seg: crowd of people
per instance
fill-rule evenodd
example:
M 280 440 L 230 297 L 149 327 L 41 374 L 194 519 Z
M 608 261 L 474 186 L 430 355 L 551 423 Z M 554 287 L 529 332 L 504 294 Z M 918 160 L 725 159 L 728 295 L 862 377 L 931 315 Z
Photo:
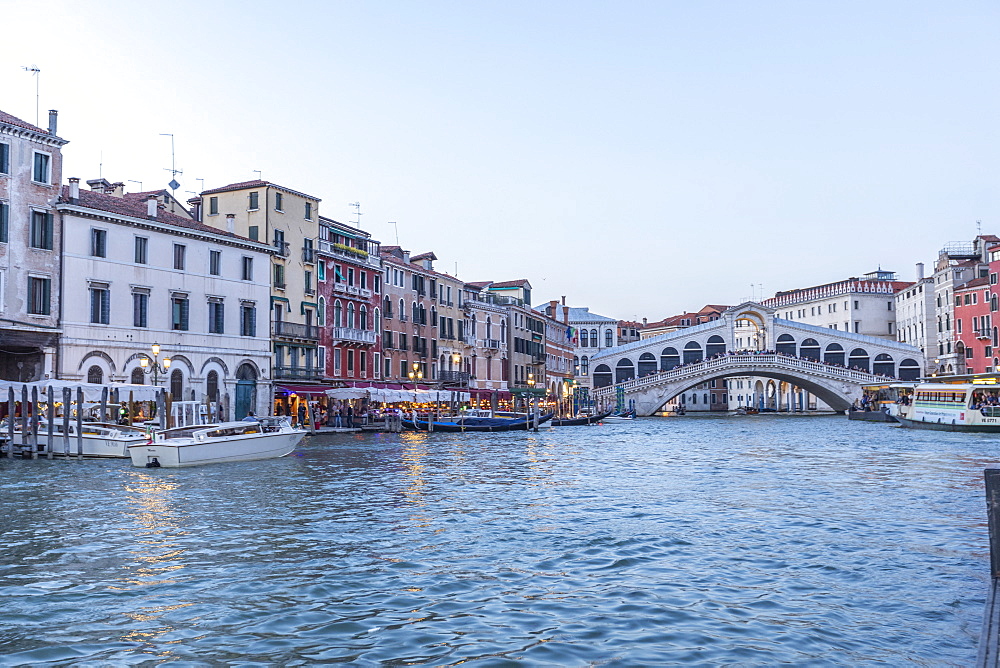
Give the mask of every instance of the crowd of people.
M 753 350 L 746 349 L 735 351 L 727 351 L 697 361 L 677 364 L 669 369 L 659 369 L 644 375 L 660 374 L 675 370 L 698 366 L 710 361 L 733 356 L 750 355 L 774 355 L 804 361 L 812 362 L 835 368 L 854 370 L 885 378 L 894 378 L 894 376 L 874 372 L 856 365 L 848 366 L 811 357 L 801 357 L 774 350 Z

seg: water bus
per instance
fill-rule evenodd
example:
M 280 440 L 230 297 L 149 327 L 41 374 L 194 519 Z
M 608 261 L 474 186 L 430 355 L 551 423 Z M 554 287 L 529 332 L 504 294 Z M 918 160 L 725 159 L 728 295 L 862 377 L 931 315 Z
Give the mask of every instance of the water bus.
M 1000 383 L 995 377 L 963 383 L 930 382 L 917 384 L 909 397 L 903 400 L 895 417 L 903 427 L 909 428 L 951 431 L 986 432 L 1000 432 Z

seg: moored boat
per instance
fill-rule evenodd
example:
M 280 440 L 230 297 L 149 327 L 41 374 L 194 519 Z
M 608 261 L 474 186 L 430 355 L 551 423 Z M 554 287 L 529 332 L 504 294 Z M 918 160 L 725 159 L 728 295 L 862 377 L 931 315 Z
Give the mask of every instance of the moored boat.
M 149 443 L 130 445 L 128 449 L 133 465 L 148 467 L 182 467 L 213 463 L 244 461 L 277 458 L 290 454 L 304 437 L 305 430 L 292 428 L 287 418 L 262 418 L 253 422 L 244 421 L 182 427 L 157 432 Z
M 555 418 L 551 420 L 551 426 L 577 426 L 595 424 L 607 418 L 613 412 L 610 410 L 604 413 L 593 415 L 586 415 L 573 418 Z
M 1000 398 L 996 387 L 989 388 L 973 383 L 922 383 L 915 387 L 912 394 L 900 408 L 896 418 L 904 428 L 950 431 L 987 432 L 1000 432 Z
M 133 426 L 91 422 L 83 423 L 79 439 L 77 433 L 77 425 L 75 421 L 69 423 L 68 439 L 64 432 L 64 422 L 57 419 L 52 425 L 53 433 L 51 447 L 55 454 L 81 455 L 88 458 L 129 458 L 128 447 L 133 444 L 143 443 L 148 440 L 147 431 Z M 35 449 L 39 452 L 46 452 L 49 441 L 48 432 L 49 426 L 46 421 L 39 425 Z M 18 428 L 14 433 L 13 445 L 24 446 L 30 444 Z
M 530 429 L 533 425 L 533 420 L 528 416 L 517 418 L 489 417 L 469 417 L 461 416 L 450 420 L 439 420 L 403 419 L 402 424 L 406 429 L 421 431 L 429 431 L 432 427 L 434 431 L 449 432 L 494 432 L 524 430 Z M 552 419 L 554 413 L 550 413 L 539 416 L 538 423 L 540 425 Z

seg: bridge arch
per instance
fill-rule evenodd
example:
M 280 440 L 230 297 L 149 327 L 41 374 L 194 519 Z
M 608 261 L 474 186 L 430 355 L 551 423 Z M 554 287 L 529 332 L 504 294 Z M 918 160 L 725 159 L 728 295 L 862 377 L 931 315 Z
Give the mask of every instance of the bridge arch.
M 635 377 L 635 368 L 631 360 L 627 358 L 623 358 L 617 362 L 615 373 L 615 382 L 619 383 L 634 379 Z
M 684 346 L 683 357 L 683 363 L 688 364 L 700 362 L 703 358 L 701 345 L 696 341 L 690 341 Z
M 820 345 L 814 338 L 807 338 L 799 345 L 799 357 L 811 360 L 818 361 L 821 359 L 820 352 Z
M 911 358 L 906 358 L 900 362 L 898 377 L 901 380 L 918 380 L 921 374 L 920 364 L 915 360 Z
M 613 375 L 610 367 L 605 364 L 599 364 L 595 369 L 593 375 L 593 383 L 595 388 L 607 387 L 613 384 Z
M 896 377 L 894 361 L 892 357 L 884 352 L 875 356 L 874 361 L 873 360 L 872 372 L 876 374 L 892 377 Z
M 660 371 L 669 371 L 680 364 L 680 356 L 676 348 L 668 347 L 661 352 L 660 361 Z
M 842 366 L 845 366 L 845 355 L 843 346 L 835 341 L 826 346 L 823 361 L 828 364 L 834 364 Z
M 718 355 L 725 354 L 726 350 L 726 344 L 724 339 L 718 335 L 712 335 L 707 339 L 705 350 L 705 357 L 708 358 L 714 357 Z
M 778 336 L 776 340 L 775 349 L 777 353 L 792 356 L 796 356 L 796 345 L 794 337 L 787 333 L 783 333 Z
M 640 355 L 637 366 L 637 374 L 640 378 L 657 372 L 657 363 L 656 359 L 652 353 L 647 352 Z
M 869 371 L 869 361 L 870 359 L 867 350 L 860 348 L 856 348 L 852 350 L 848 359 L 848 367 L 854 369 L 859 369 L 865 371 Z

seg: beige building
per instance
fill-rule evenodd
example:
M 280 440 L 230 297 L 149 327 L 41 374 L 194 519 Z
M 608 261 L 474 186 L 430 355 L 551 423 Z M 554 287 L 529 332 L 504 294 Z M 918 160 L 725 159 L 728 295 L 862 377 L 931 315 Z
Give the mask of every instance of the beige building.
M 275 382 L 319 382 L 324 375 L 323 360 L 319 359 L 318 349 L 319 335 L 317 316 L 317 267 L 316 250 L 318 234 L 319 198 L 268 181 L 254 180 L 203 191 L 195 215 L 206 224 L 221 230 L 273 245 L 278 252 L 272 257 L 271 276 L 271 334 L 273 354 L 273 377 Z

